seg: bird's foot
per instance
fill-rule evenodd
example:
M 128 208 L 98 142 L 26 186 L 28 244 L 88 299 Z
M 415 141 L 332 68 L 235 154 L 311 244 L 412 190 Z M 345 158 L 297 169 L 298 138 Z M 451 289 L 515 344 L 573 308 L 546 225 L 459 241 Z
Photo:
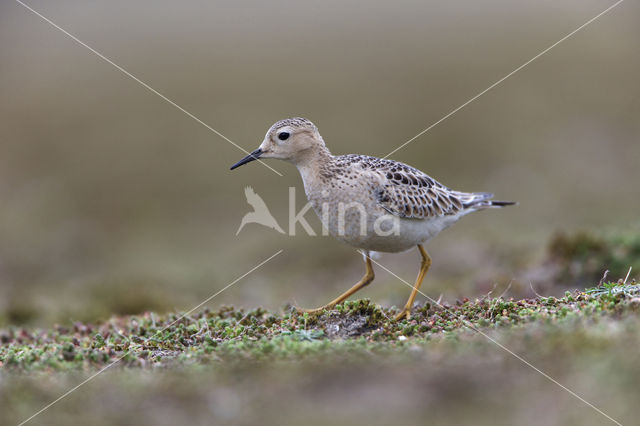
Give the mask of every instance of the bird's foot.
M 403 319 L 404 318 L 406 318 L 407 321 L 410 320 L 411 314 L 411 308 L 406 306 L 400 311 L 400 313 L 395 316 L 394 319 L 395 321 L 399 321 Z

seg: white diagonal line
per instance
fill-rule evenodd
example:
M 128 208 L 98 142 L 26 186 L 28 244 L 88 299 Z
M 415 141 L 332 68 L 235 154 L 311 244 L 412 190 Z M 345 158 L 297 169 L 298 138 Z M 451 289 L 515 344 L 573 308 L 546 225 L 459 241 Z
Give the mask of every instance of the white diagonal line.
M 401 149 L 439 124 L 459 111 L 498 85 L 525 67 L 551 50 L 555 47 L 569 38 L 596 20 L 610 11 L 625 0 L 618 0 L 618 1 L 559 40 L 542 51 L 538 54 L 515 69 L 458 107 L 456 108 L 434 123 L 420 132 L 416 135 L 383 157 L 383 158 L 387 158 Z
M 223 288 L 207 298 L 202 302 L 183 314 L 177 319 L 156 333 L 154 337 L 160 334 L 180 320 L 184 318 L 197 309 L 207 303 L 251 273 L 265 264 L 278 255 L 283 252 L 283 248 L 239 277 Z M 128 349 L 125 353 L 77 385 L 70 389 L 62 395 L 17 425 L 22 426 L 60 401 L 75 391 L 79 388 L 93 379 L 120 361 L 130 353 L 131 349 Z
M 582 397 L 570 389 L 563 385 L 555 379 L 540 369 L 532 364 L 521 356 L 515 353 L 493 338 L 477 328 L 463 318 L 462 320 L 464 326 L 481 335 L 535 371 L 570 394 L 584 403 L 611 421 L 616 424 L 622 426 L 622 424 Z M 369 259 L 374 263 L 392 275 L 410 287 L 414 290 L 414 286 L 375 260 L 371 258 Z M 435 304 L 445 309 L 447 309 L 437 301 L 433 299 L 418 289 L 415 290 Z
M 167 102 L 194 120 L 208 129 L 246 154 L 249 154 L 249 152 L 209 125 L 170 99 L 116 63 L 70 33 L 20 0 L 14 0 L 18 3 L 72 39 L 79 44 L 86 48 L 99 57 L 141 85 Z M 261 160 L 257 160 L 279 176 L 283 176 L 282 174 Z

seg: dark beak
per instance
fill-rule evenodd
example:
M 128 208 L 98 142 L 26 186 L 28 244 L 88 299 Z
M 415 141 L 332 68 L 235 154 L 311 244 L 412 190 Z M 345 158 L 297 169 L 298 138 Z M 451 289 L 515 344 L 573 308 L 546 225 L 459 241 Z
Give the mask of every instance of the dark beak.
M 252 161 L 259 159 L 262 153 L 263 153 L 260 147 L 242 159 L 231 167 L 230 170 L 234 170 L 234 169 Z

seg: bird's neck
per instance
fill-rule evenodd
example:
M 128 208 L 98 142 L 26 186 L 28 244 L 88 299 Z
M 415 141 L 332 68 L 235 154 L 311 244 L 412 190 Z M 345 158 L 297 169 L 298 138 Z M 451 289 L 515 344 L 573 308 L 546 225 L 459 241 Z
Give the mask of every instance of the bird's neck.
M 308 198 L 313 191 L 325 180 L 326 171 L 333 160 L 333 156 L 325 146 L 313 147 L 313 151 L 302 153 L 294 163 L 298 169 L 302 178 Z
M 329 150 L 323 145 L 316 145 L 302 151 L 299 151 L 291 161 L 302 173 L 303 169 L 313 170 L 322 167 L 331 161 L 333 157 Z

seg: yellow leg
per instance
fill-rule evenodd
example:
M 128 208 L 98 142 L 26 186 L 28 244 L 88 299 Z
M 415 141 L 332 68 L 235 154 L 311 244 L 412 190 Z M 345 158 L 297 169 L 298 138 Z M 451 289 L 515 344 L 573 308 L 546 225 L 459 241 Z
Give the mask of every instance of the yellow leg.
M 338 304 L 342 302 L 355 293 L 372 282 L 374 278 L 374 272 L 372 266 L 371 260 L 367 251 L 365 255 L 366 272 L 362 279 L 356 284 L 347 291 L 332 301 L 325 305 L 321 307 L 314 309 L 298 309 L 299 312 L 303 312 L 312 313 L 320 312 L 326 309 L 329 309 Z
M 403 309 L 395 318 L 396 322 L 400 320 L 405 316 L 408 321 L 410 318 L 410 312 L 418 292 L 423 280 L 429 269 L 431 265 L 431 259 L 421 244 L 417 246 L 421 254 L 422 260 L 420 270 L 412 291 L 410 295 L 408 300 Z

